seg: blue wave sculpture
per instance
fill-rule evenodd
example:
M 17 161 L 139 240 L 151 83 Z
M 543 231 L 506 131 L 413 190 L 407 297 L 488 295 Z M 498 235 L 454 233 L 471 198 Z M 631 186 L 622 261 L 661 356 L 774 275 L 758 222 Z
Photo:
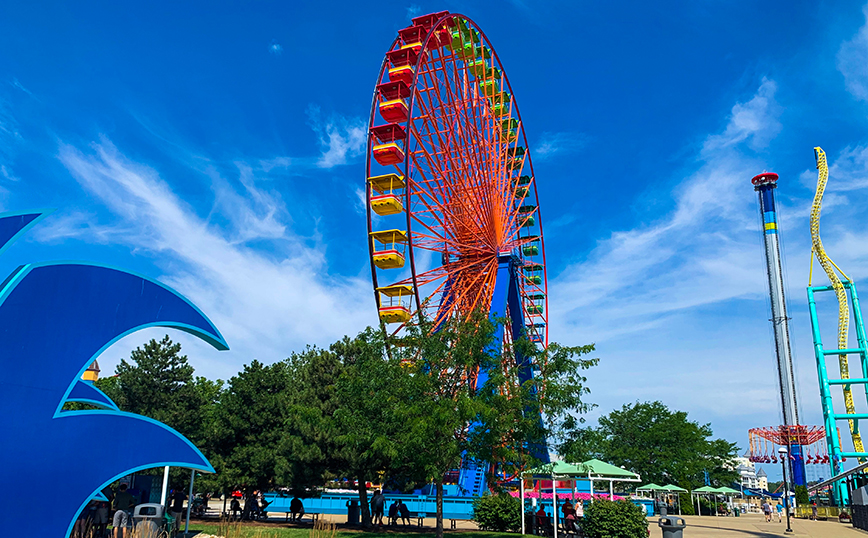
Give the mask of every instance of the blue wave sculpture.
M 196 307 L 172 289 L 145 277 L 106 266 L 71 262 L 27 264 L 16 269 L 0 287 L 0 404 L 0 482 L 5 490 L 23 498 L 8 507 L 16 512 L 8 524 L 27 525 L 27 534 L 54 538 L 68 536 L 79 511 L 107 485 L 130 472 L 169 465 L 213 472 L 213 468 L 200 451 L 182 435 L 167 426 L 149 418 L 119 411 L 116 405 L 91 383 L 80 380 L 84 371 L 108 346 L 134 331 L 153 326 L 177 328 L 201 338 L 222 351 L 229 348 L 217 329 Z M 47 210 L 0 215 L 0 252 L 48 214 Z M 62 411 L 67 401 L 86 402 L 101 409 L 82 411 Z

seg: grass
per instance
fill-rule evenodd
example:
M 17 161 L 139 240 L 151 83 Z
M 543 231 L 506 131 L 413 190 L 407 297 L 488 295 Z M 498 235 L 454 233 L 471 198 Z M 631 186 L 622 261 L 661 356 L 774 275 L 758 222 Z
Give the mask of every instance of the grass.
M 195 522 L 190 525 L 190 531 L 200 531 L 204 533 L 232 538 L 432 538 L 436 535 L 431 529 L 415 532 L 411 531 L 379 532 L 356 530 L 339 530 L 333 526 L 329 527 L 327 523 L 315 529 L 256 524 L 235 524 L 227 528 L 218 524 L 204 524 Z M 515 534 L 475 531 L 447 530 L 445 534 L 460 534 L 460 538 L 515 538 Z

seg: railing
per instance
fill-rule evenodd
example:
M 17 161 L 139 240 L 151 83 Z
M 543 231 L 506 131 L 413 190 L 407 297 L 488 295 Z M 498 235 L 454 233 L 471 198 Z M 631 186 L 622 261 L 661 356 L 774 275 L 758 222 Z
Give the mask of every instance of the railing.
M 817 509 L 817 519 L 824 519 L 837 518 L 842 510 L 842 509 L 838 507 L 818 506 Z M 795 516 L 799 518 L 803 518 L 807 519 L 812 517 L 812 506 L 801 505 L 803 506 L 797 506 L 795 512 Z

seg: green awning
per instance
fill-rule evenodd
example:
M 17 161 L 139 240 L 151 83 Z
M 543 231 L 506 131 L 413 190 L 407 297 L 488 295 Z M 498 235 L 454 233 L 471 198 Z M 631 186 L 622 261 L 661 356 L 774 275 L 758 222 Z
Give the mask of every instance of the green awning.
M 677 485 L 668 484 L 668 485 L 663 486 L 660 488 L 667 491 L 682 492 L 686 492 L 687 490 L 683 488 L 676 486 Z
M 587 470 L 578 465 L 571 464 L 561 461 L 556 460 L 521 473 L 525 476 L 530 475 L 548 477 L 552 476 L 563 477 L 572 477 L 581 478 L 587 476 Z
M 732 488 L 726 487 L 721 487 L 716 489 L 716 491 L 723 494 L 741 494 L 741 492 Z
M 719 493 L 721 492 L 717 489 L 710 486 L 703 486 L 692 491 L 695 493 Z
M 649 484 L 636 488 L 637 491 L 642 490 L 653 490 L 651 491 L 663 490 L 664 488 L 654 483 L 649 483 Z
M 587 470 L 590 470 L 592 475 L 608 478 L 633 478 L 638 479 L 639 475 L 630 471 L 602 461 L 597 459 L 591 459 L 580 464 Z

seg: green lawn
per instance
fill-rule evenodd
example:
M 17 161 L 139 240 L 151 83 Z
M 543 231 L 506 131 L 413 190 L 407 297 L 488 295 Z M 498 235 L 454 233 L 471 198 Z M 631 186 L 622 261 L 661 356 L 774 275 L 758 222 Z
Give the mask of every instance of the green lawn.
M 227 538 L 310 538 L 311 528 L 291 528 L 267 525 L 243 525 L 233 529 L 228 533 Z M 350 530 L 339 530 L 334 538 L 386 538 L 433 538 L 436 534 L 429 529 L 417 532 L 407 531 L 383 532 L 369 532 Z M 515 538 L 515 534 L 476 531 L 446 530 L 447 534 L 460 534 L 460 538 Z M 199 531 L 209 534 L 217 534 L 219 527 L 215 524 L 205 524 L 193 523 L 190 527 L 190 531 Z M 321 538 L 332 538 L 327 535 L 321 535 Z

